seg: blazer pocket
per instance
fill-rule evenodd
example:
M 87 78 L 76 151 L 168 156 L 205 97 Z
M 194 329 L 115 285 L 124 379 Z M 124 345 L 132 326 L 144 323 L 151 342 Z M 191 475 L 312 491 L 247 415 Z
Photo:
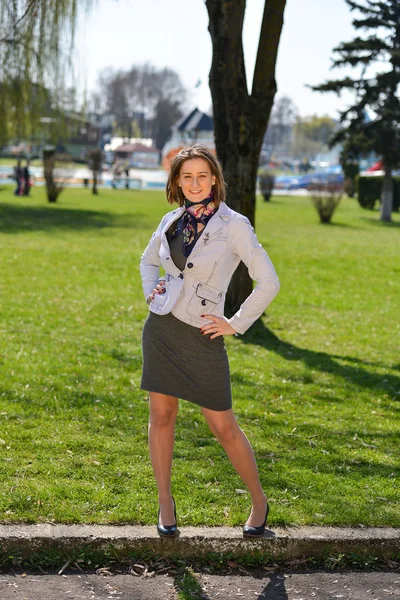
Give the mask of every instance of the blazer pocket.
M 205 313 L 213 313 L 216 308 L 221 301 L 224 293 L 221 290 L 200 282 L 195 282 L 195 291 L 188 303 L 186 307 L 186 312 L 190 315 L 198 317 Z

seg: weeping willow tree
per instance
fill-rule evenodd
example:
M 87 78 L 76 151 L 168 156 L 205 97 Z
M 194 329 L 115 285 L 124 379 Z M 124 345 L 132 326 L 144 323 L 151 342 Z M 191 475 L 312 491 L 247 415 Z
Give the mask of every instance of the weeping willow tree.
M 12 140 L 49 138 L 55 140 L 58 134 L 59 119 L 57 118 L 62 108 L 67 79 L 71 79 L 72 69 L 72 51 L 75 32 L 79 11 L 89 10 L 96 0 L 0 0 L 0 144 L 4 144 Z M 46 124 L 43 133 L 43 116 Z

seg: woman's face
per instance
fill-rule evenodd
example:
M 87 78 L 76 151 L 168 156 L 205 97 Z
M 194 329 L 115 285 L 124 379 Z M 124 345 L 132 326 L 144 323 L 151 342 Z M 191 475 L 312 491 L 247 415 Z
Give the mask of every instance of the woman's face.
M 212 186 L 215 182 L 215 177 L 212 173 L 208 161 L 202 158 L 194 158 L 183 161 L 178 178 L 178 182 L 186 199 L 192 202 L 200 202 L 209 196 Z

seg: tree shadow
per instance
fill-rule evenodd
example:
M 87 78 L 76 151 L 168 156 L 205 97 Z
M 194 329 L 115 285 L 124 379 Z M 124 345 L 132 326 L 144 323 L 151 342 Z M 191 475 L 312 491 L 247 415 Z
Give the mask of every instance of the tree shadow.
M 362 220 L 367 222 L 370 224 L 381 227 L 396 228 L 400 227 L 400 221 L 393 221 L 387 222 L 379 220 L 379 218 L 367 217 L 361 217 Z
M 349 229 L 363 229 L 359 226 L 353 225 L 346 223 L 330 222 L 328 223 L 318 223 L 321 225 L 328 227 L 344 228 Z
M 357 481 L 365 480 L 369 478 L 381 477 L 382 479 L 392 478 L 394 473 L 398 473 L 398 467 L 395 465 L 385 464 L 379 461 L 354 459 L 356 460 L 343 460 L 339 455 L 335 460 L 335 467 L 342 478 L 348 478 Z M 299 452 L 291 459 L 291 465 L 305 469 L 310 469 L 310 461 Z M 322 461 L 318 461 L 318 473 L 332 474 L 332 465 Z M 343 502 L 347 501 L 343 498 Z
M 372 364 L 365 361 L 352 357 L 333 355 L 324 352 L 305 349 L 281 340 L 278 336 L 266 327 L 262 321 L 258 320 L 253 326 L 241 339 L 242 343 L 258 345 L 278 354 L 287 361 L 299 361 L 309 368 L 321 372 L 340 377 L 353 383 L 358 386 L 388 393 L 393 395 L 400 387 L 400 377 L 388 374 L 383 376 L 369 371 L 364 367 Z M 338 360 L 351 362 L 358 366 L 339 364 Z
M 130 356 L 123 352 L 119 350 L 114 349 L 108 353 L 112 358 L 116 360 L 124 367 L 130 372 L 140 369 L 142 364 L 142 360 L 141 356 Z
M 3 203 L 0 206 L 0 233 L 7 233 L 41 231 L 50 231 L 54 229 L 71 230 L 100 229 L 113 227 L 128 228 L 137 228 L 152 227 L 151 219 L 145 214 L 114 214 L 102 211 L 66 208 L 58 205 L 38 206 L 19 206 L 11 204 Z

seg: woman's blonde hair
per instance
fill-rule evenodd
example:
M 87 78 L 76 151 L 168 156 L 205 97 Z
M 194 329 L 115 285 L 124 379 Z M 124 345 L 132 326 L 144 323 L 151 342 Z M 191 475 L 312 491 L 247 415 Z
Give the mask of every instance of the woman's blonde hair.
M 178 183 L 179 174 L 183 163 L 188 160 L 198 158 L 204 159 L 208 162 L 212 174 L 215 178 L 215 182 L 213 186 L 214 197 L 214 201 L 217 207 L 226 200 L 226 186 L 223 175 L 222 168 L 218 160 L 207 146 L 196 144 L 181 150 L 177 156 L 175 156 L 171 162 L 171 167 L 166 187 L 166 191 L 167 199 L 170 204 L 176 203 L 180 206 L 184 206 L 185 198 Z

